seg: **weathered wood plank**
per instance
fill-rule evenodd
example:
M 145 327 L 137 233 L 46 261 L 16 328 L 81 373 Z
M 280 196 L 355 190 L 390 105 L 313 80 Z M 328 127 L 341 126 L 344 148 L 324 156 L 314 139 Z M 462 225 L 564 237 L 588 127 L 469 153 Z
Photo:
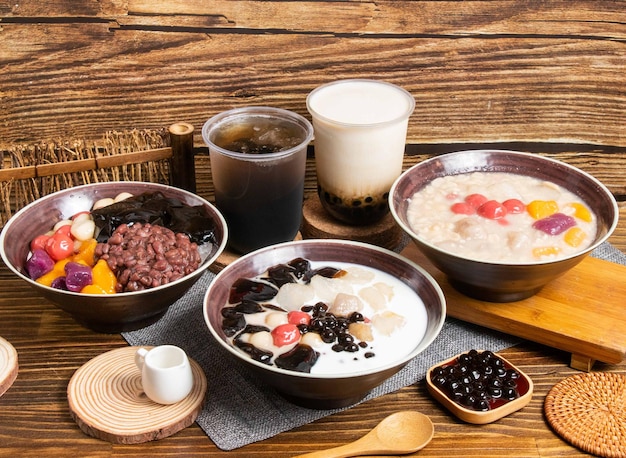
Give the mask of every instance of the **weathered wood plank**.
M 185 2 L 78 2 L 29 0 L 0 8 L 0 143 L 34 142 L 54 137 L 97 136 L 110 129 L 152 128 L 180 121 L 192 122 L 197 130 L 209 116 L 234 106 L 260 104 L 281 106 L 307 115 L 304 101 L 308 92 L 318 85 L 338 78 L 365 77 L 385 79 L 406 87 L 417 98 L 417 110 L 410 120 L 409 143 L 427 143 L 533 141 L 626 146 L 626 132 L 613 126 L 626 124 L 625 55 L 626 2 L 595 1 L 517 2 L 472 1 L 466 2 L 249 2 L 245 1 Z
M 221 28 L 290 31 L 326 32 L 334 34 L 356 33 L 417 35 L 422 34 L 449 35 L 545 35 L 548 28 L 550 35 L 602 37 L 624 36 L 623 24 L 626 13 L 623 1 L 563 0 L 546 2 L 509 0 L 505 1 L 482 0 L 464 1 L 321 1 L 247 1 L 215 0 L 208 2 L 202 0 L 158 2 L 147 0 L 133 0 L 126 2 L 111 0 L 103 2 L 92 0 L 78 2 L 26 0 L 13 5 L 7 4 L 0 8 L 0 13 L 11 19 L 27 21 L 36 18 L 64 18 L 67 22 L 96 18 L 109 18 L 117 21 L 121 26 Z
M 343 38 L 302 35 L 262 35 L 247 39 L 227 34 L 211 36 L 201 33 L 162 33 L 135 31 L 109 32 L 106 25 L 98 24 L 24 26 L 9 23 L 1 34 L 11 46 L 10 64 L 0 69 L 3 97 L 0 130 L 1 142 L 35 141 L 48 138 L 99 135 L 109 129 L 152 128 L 180 121 L 191 122 L 198 131 L 207 117 L 237 105 L 274 105 L 306 114 L 305 97 L 317 85 L 340 78 L 365 77 L 386 79 L 407 88 L 416 98 L 418 107 L 409 122 L 409 143 L 533 141 L 626 145 L 626 131 L 612 127 L 626 124 L 625 47 L 617 42 L 572 42 L 568 39 L 533 39 L 507 38 L 485 42 L 472 39 L 405 39 Z M 48 35 L 67 37 L 63 40 L 45 40 Z

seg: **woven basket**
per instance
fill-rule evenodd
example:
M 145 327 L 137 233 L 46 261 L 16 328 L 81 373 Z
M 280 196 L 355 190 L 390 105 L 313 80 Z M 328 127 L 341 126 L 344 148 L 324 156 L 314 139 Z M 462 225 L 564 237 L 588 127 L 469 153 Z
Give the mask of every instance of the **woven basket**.
M 595 373 L 582 373 L 569 377 L 555 385 L 547 395 L 544 405 L 544 410 L 548 421 L 556 433 L 573 445 L 586 452 L 605 457 L 626 457 L 626 375 L 602 372 Z
M 169 184 L 192 192 L 196 192 L 193 140 L 193 125 L 181 122 L 170 125 L 169 129 L 114 131 L 106 132 L 102 141 L 72 140 L 59 140 L 27 145 L 14 145 L 5 150 L 0 146 L 0 229 L 22 207 L 50 193 L 84 184 L 114 181 L 139 181 Z

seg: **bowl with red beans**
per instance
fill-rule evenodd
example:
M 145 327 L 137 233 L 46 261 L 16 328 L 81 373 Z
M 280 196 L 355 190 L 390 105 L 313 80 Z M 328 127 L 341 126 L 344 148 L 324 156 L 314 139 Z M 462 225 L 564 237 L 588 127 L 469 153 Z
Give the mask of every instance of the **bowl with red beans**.
M 617 225 L 619 214 L 615 197 L 598 179 L 572 165 L 536 154 L 502 150 L 469 150 L 435 156 L 408 169 L 393 183 L 389 198 L 391 212 L 396 221 L 433 265 L 445 274 L 451 285 L 460 292 L 476 299 L 492 302 L 511 302 L 525 299 L 534 295 L 550 282 L 575 266 L 610 236 Z
M 228 233 L 224 218 L 210 202 L 188 191 L 157 183 L 123 181 L 88 184 L 59 191 L 43 197 L 22 208 L 5 224 L 0 235 L 0 248 L 3 261 L 18 276 L 35 288 L 42 296 L 72 316 L 77 322 L 97 332 L 114 333 L 139 329 L 159 320 L 174 302 L 184 295 L 225 249 Z

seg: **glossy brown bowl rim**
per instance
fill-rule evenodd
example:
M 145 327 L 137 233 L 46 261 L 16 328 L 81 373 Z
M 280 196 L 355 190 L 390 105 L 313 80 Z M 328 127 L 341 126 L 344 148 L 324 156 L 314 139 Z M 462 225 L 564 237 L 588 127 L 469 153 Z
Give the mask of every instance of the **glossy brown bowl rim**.
M 256 250 L 239 258 L 219 272 L 208 287 L 203 299 L 203 312 L 204 320 L 212 336 L 220 345 L 238 360 L 252 365 L 260 369 L 279 375 L 298 378 L 328 380 L 338 380 L 351 379 L 383 372 L 404 365 L 428 348 L 441 332 L 447 315 L 446 300 L 443 290 L 435 279 L 421 266 L 399 254 L 381 247 L 361 242 L 338 239 L 310 239 L 285 242 Z M 207 302 L 212 290 L 222 277 L 226 275 L 239 264 L 245 262 L 249 259 L 264 253 L 284 248 L 305 245 L 327 245 L 329 244 L 348 246 L 358 249 L 370 250 L 393 258 L 399 262 L 416 271 L 432 286 L 438 297 L 441 307 L 441 317 L 430 337 L 424 336 L 408 354 L 389 363 L 366 370 L 334 374 L 312 374 L 284 369 L 262 363 L 248 357 L 240 352 L 222 338 L 213 326 L 208 315 L 208 309 Z M 419 292 L 414 291 L 420 299 Z M 328 261 L 332 262 L 343 262 L 341 261 Z
M 608 188 L 599 180 L 590 174 L 576 167 L 565 162 L 533 153 L 510 150 L 494 149 L 479 149 L 475 150 L 465 150 L 441 154 L 427 159 L 410 167 L 395 180 L 390 189 L 388 200 L 390 212 L 398 225 L 416 242 L 423 245 L 448 257 L 467 262 L 473 262 L 488 265 L 512 266 L 517 267 L 547 265 L 580 257 L 590 253 L 609 238 L 616 228 L 619 220 L 619 210 L 616 199 Z M 442 158 L 465 154 L 467 153 L 478 154 L 490 153 L 529 157 L 540 162 L 557 165 L 568 170 L 577 175 L 582 177 L 591 182 L 606 195 L 611 203 L 612 219 L 611 223 L 604 234 L 597 236 L 595 241 L 584 249 L 556 259 L 520 262 L 502 261 L 491 261 L 475 259 L 464 257 L 435 245 L 416 234 L 405 221 L 405 217 L 399 214 L 397 207 L 404 199 L 397 198 L 398 189 L 410 174 L 423 167 Z M 489 170 L 470 169 L 452 174 L 459 175 L 476 172 L 485 172 L 489 174 Z M 429 184 L 433 180 L 430 180 L 421 188 L 413 192 L 417 192 Z M 519 175 L 530 176 L 520 171 Z M 490 172 L 498 172 L 495 169 Z

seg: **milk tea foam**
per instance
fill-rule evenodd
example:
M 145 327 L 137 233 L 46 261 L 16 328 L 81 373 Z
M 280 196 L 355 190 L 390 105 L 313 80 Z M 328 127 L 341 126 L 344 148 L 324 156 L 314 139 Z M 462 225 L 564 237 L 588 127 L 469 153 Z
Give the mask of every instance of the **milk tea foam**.
M 401 172 L 409 114 L 413 111 L 415 102 L 412 96 L 403 89 L 387 83 L 371 80 L 344 80 L 316 88 L 307 99 L 307 106 L 312 115 L 315 137 L 314 141 L 319 194 L 323 205 L 332 215 L 345 222 L 353 224 L 365 224 L 375 221 L 388 212 L 387 198 L 389 189 Z

